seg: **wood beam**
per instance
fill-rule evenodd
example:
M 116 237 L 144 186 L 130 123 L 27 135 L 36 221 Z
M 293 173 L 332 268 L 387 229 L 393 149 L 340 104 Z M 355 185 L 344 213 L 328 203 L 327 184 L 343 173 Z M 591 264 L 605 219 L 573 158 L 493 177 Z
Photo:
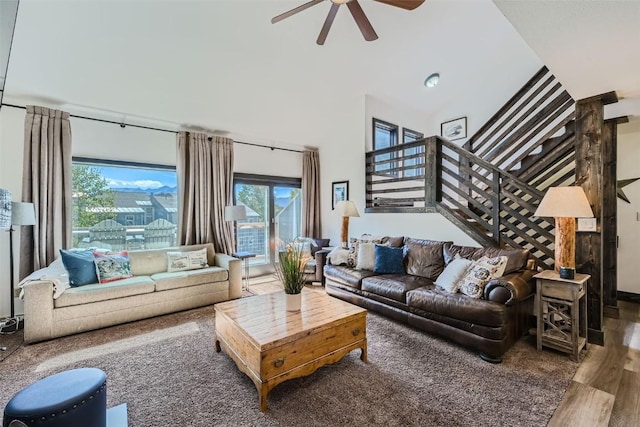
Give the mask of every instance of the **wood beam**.
M 616 184 L 617 176 L 617 130 L 618 118 L 604 121 L 603 132 L 603 191 L 602 224 L 603 263 L 602 267 L 603 279 L 603 297 L 604 313 L 611 317 L 615 317 L 618 310 L 617 303 L 617 188 Z
M 576 146 L 576 185 L 582 186 L 592 209 L 597 222 L 597 230 L 593 232 L 580 232 L 576 237 L 576 258 L 577 270 L 581 273 L 589 274 L 591 278 L 589 282 L 588 293 L 588 342 L 604 345 L 603 314 L 602 254 L 602 240 L 601 229 L 602 225 L 603 183 L 603 148 L 604 104 L 600 97 L 592 97 L 576 102 L 576 132 L 575 136 Z

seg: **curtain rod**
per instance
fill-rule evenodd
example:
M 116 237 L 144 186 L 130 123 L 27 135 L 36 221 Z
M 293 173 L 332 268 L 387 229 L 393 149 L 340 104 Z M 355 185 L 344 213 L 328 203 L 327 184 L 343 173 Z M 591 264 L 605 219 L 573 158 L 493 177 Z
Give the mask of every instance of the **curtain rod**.
M 102 119 L 91 117 L 69 114 L 70 117 L 106 123 L 112 124 L 116 124 L 123 128 L 128 126 L 131 127 L 177 134 L 178 131 L 147 126 L 132 124 L 127 124 L 110 120 Z M 265 148 L 272 150 L 279 150 L 299 153 L 303 153 L 303 151 L 299 150 L 284 148 L 269 146 L 265 145 L 234 140 L 234 143 Z M 3 106 L 26 110 L 26 106 L 15 105 L 13 104 L 1 103 L 0 108 Z M 210 136 L 208 140 L 212 140 Z

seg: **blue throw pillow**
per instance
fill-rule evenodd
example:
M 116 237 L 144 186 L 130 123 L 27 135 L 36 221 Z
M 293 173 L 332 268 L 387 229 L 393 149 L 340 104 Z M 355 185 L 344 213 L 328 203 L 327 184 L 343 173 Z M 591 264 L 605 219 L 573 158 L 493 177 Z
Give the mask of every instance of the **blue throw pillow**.
M 398 248 L 375 244 L 375 259 L 374 272 L 381 274 L 405 274 L 404 263 L 404 250 L 403 246 Z
M 60 253 L 62 262 L 69 276 L 69 283 L 72 287 L 76 287 L 85 285 L 98 283 L 98 278 L 96 272 L 96 264 L 95 266 L 93 251 L 68 251 L 60 249 Z

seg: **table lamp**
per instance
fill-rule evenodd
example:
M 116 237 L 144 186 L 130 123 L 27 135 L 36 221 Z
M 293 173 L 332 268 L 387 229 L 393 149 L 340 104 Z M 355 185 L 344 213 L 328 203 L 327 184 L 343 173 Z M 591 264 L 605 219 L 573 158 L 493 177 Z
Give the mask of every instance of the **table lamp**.
M 356 206 L 354 202 L 350 201 L 339 201 L 335 207 L 334 212 L 342 217 L 341 240 L 342 247 L 346 249 L 348 242 L 348 237 L 349 217 L 360 217 Z
M 582 187 L 576 186 L 568 186 L 564 187 L 550 187 L 537 208 L 533 216 L 542 217 L 555 217 L 555 270 L 559 272 L 561 277 L 567 279 L 573 279 L 575 272 L 575 246 L 576 218 L 594 218 L 593 212 Z

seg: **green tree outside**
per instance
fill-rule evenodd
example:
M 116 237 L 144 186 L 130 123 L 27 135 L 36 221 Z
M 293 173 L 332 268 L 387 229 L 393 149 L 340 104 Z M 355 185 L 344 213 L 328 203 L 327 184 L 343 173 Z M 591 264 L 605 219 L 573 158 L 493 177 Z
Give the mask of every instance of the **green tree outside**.
M 262 219 L 266 218 L 266 194 L 265 187 L 256 185 L 243 185 L 237 195 L 237 199 L 258 214 Z M 299 195 L 301 190 L 296 188 L 292 188 L 290 194 L 290 199 L 293 200 Z M 277 205 L 275 207 L 275 217 L 283 208 Z
M 112 211 L 115 206 L 115 196 L 112 190 L 108 187 L 107 180 L 102 176 L 97 168 L 86 165 L 73 164 L 72 169 L 73 203 L 73 223 L 75 228 L 85 228 L 90 227 L 103 220 L 116 218 L 116 213 Z
M 258 214 L 264 222 L 266 216 L 266 194 L 265 187 L 253 185 L 243 185 L 237 195 L 237 199 Z

